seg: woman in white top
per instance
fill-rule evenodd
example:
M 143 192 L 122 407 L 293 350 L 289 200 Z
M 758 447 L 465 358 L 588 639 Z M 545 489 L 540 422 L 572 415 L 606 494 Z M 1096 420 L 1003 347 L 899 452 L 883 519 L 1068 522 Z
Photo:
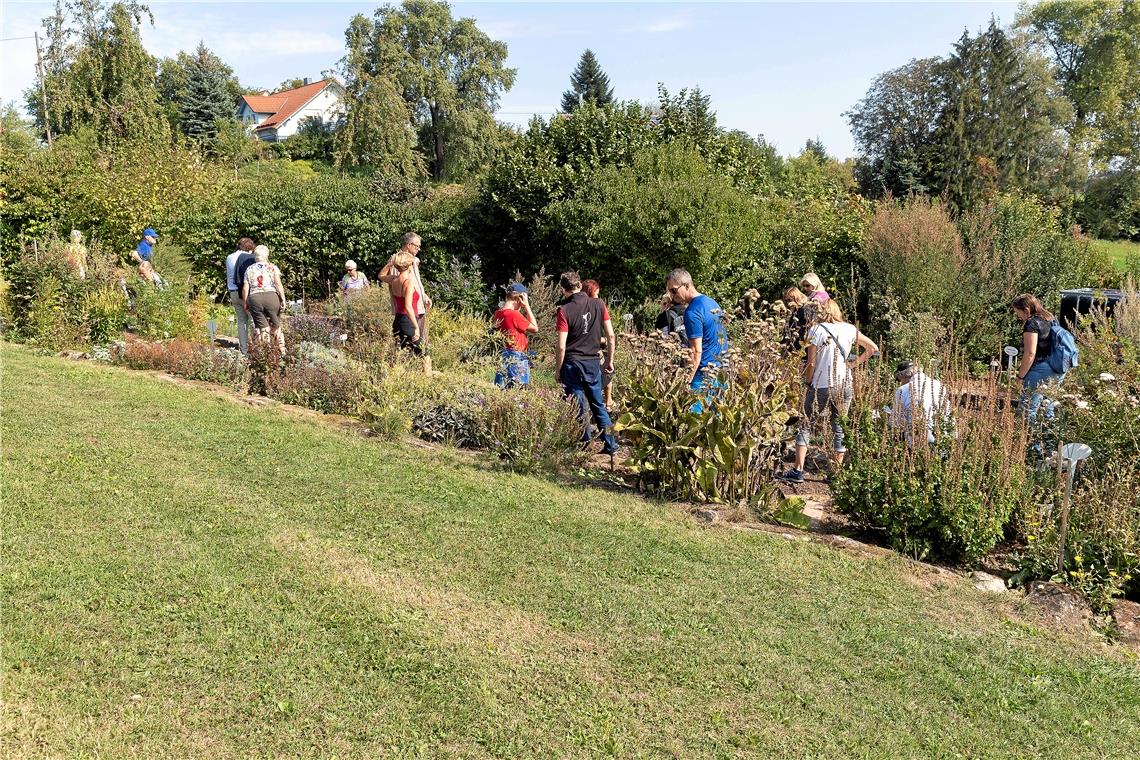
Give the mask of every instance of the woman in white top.
M 842 464 L 845 455 L 844 434 L 840 418 L 845 415 L 853 398 L 853 385 L 851 371 L 878 352 L 878 346 L 854 326 L 844 321 L 840 308 L 832 298 L 819 304 L 815 323 L 808 332 L 807 359 L 804 370 L 808 384 L 800 426 L 797 432 L 795 450 L 795 466 L 780 474 L 779 479 L 797 483 L 803 482 L 806 457 L 812 427 L 825 410 L 830 410 L 831 422 L 834 438 L 834 451 L 837 464 Z M 860 346 L 864 351 L 855 357 L 855 349 Z
M 282 326 L 281 318 L 286 300 L 280 272 L 277 266 L 268 262 L 269 250 L 266 245 L 259 245 L 253 250 L 254 262 L 246 269 L 242 291 L 242 298 L 246 308 L 255 325 L 256 340 L 267 343 L 271 332 L 275 338 L 283 358 L 285 351 L 285 341 Z
M 352 260 L 348 260 L 345 264 L 346 273 L 342 278 L 340 282 L 340 288 L 343 295 L 348 296 L 349 294 L 365 290 L 370 287 L 370 282 L 364 273 L 357 270 L 356 262 Z

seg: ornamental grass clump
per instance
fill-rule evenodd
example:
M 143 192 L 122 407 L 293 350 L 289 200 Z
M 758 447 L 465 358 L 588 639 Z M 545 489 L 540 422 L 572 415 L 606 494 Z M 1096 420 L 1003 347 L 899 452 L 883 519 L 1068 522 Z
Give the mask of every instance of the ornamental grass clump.
M 479 444 L 493 454 L 510 470 L 521 473 L 542 471 L 557 472 L 582 466 L 588 458 L 588 453 L 581 444 L 582 429 L 575 403 L 565 398 L 562 393 L 546 389 L 520 388 L 487 394 L 474 409 L 479 428 Z
M 863 528 L 881 534 L 897 550 L 919 559 L 934 558 L 972 565 L 996 546 L 1016 509 L 1032 500 L 1026 457 L 1027 433 L 1021 417 L 1010 403 L 1011 392 L 994 373 L 982 380 L 971 380 L 962 360 L 944 355 L 938 378 L 946 395 L 944 412 L 934 414 L 933 443 L 928 443 L 927 420 L 921 413 L 913 415 L 910 429 L 887 409 L 894 402 L 895 382 L 887 372 L 870 373 L 858 389 L 848 417 L 848 453 L 845 461 L 831 481 L 836 508 Z
M 704 411 L 693 410 L 698 397 L 689 387 L 688 353 L 676 339 L 655 334 L 629 337 L 633 358 L 627 379 L 617 388 L 621 411 L 615 430 L 630 448 L 629 466 L 633 469 L 643 490 L 693 501 L 748 505 L 767 513 L 774 491 L 772 479 L 784 449 L 787 427 L 797 416 L 798 387 L 794 378 L 799 359 L 784 352 L 781 345 L 783 320 L 774 314 L 762 319 L 743 320 L 733 327 L 733 346 L 725 355 L 719 378 L 722 387 L 711 400 L 703 401 Z

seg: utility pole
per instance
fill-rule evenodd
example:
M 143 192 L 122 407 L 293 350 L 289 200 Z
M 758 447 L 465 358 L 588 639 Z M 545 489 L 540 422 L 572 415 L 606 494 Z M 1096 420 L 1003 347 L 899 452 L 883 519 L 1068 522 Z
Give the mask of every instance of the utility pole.
M 52 148 L 52 136 L 50 126 L 50 120 L 47 105 L 44 71 L 41 55 L 38 32 L 34 32 L 34 36 L 36 52 L 36 67 L 39 80 L 39 86 L 43 119 L 48 147 Z

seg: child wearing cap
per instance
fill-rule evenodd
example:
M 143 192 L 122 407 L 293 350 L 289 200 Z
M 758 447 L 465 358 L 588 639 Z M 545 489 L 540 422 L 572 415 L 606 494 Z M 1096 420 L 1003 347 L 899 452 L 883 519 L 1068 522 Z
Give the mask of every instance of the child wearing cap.
M 494 313 L 493 320 L 496 327 L 504 336 L 504 346 L 501 352 L 502 365 L 495 377 L 495 384 L 501 388 L 507 388 L 527 385 L 529 381 L 528 335 L 537 333 L 538 329 L 537 321 L 529 305 L 527 288 L 520 283 L 513 283 L 507 287 L 507 297 L 502 307 Z

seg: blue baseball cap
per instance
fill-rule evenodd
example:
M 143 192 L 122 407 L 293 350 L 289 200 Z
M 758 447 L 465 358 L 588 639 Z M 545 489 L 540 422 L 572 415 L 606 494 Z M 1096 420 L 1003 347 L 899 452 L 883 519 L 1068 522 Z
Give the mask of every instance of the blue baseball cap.
M 158 233 L 152 228 L 147 227 L 143 232 L 143 237 L 153 237 L 158 238 Z
M 529 291 L 524 284 L 515 282 L 508 285 L 506 289 L 508 293 L 526 293 Z

